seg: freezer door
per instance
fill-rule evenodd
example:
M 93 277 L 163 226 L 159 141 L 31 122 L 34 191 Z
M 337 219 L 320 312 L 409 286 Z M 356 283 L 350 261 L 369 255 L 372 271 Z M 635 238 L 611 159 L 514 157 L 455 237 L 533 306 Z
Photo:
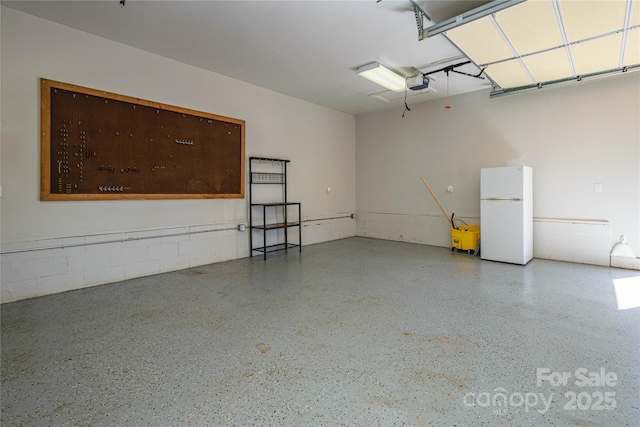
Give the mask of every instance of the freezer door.
M 481 168 L 481 199 L 524 199 L 523 184 L 523 166 L 515 167 Z
M 511 263 L 524 265 L 527 261 L 525 251 L 526 246 L 523 219 L 523 201 L 493 200 L 481 200 L 481 259 Z

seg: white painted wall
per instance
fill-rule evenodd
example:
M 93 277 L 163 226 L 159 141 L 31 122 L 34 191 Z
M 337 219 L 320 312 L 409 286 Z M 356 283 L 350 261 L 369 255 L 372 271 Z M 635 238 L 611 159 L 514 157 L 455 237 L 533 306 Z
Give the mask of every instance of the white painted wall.
M 346 217 L 358 207 L 357 235 L 449 246 L 449 227 L 419 179 L 425 176 L 446 209 L 472 224 L 479 221 L 479 167 L 524 164 L 534 167 L 535 256 L 599 264 L 622 233 L 640 256 L 640 73 L 490 100 L 486 91 L 451 97 L 452 110 L 446 111 L 444 99 L 417 105 L 402 119 L 400 110 L 357 117 L 346 115 L 2 7 L 1 12 L 1 172 L 1 298 L 4 302 L 246 256 L 248 252 L 248 234 L 235 231 L 236 224 L 247 222 L 246 200 L 222 200 L 55 202 L 39 202 L 39 78 L 46 78 L 246 120 L 246 154 L 290 158 L 291 181 L 289 199 L 303 202 L 303 244 L 352 236 L 356 233 L 354 221 Z M 603 193 L 592 192 L 596 182 L 603 184 Z M 452 194 L 445 192 L 447 184 L 455 186 Z
M 486 90 L 450 98 L 451 110 L 444 109 L 445 99 L 414 105 L 403 119 L 400 110 L 356 117 L 356 134 L 358 235 L 450 246 L 448 226 L 435 202 L 420 181 L 421 176 L 426 179 L 447 211 L 472 223 L 478 223 L 480 207 L 479 198 L 479 168 L 523 164 L 534 167 L 534 256 L 588 263 L 608 265 L 608 253 L 623 233 L 636 253 L 640 254 L 640 88 L 640 72 L 492 99 Z M 594 193 L 594 183 L 603 183 L 603 192 Z M 454 193 L 446 193 L 447 185 L 453 185 Z
M 355 121 L 354 117 L 215 74 L 3 7 L 1 17 L 1 183 L 3 192 L 1 208 L 1 256 L 2 302 L 10 301 L 219 261 L 248 256 L 248 233 L 235 231 L 236 224 L 248 222 L 247 200 L 191 200 L 39 202 L 40 165 L 39 114 L 39 81 L 41 77 L 244 120 L 246 124 L 246 155 L 290 158 L 289 200 L 302 202 L 304 244 L 355 236 L 355 222 L 347 216 L 355 210 Z M 65 249 L 33 250 L 61 246 Z

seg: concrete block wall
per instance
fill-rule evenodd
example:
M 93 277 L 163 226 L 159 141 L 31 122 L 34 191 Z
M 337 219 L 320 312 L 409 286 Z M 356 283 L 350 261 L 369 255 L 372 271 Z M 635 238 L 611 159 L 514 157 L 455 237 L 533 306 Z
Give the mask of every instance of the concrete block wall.
M 593 221 L 535 218 L 533 230 L 534 248 L 534 257 L 548 259 L 605 266 L 609 265 L 610 242 L 611 238 L 610 224 L 606 221 Z M 419 213 L 364 212 L 358 211 L 356 232 L 359 236 L 416 243 L 451 248 L 450 226 L 442 215 Z M 460 218 L 469 225 L 479 225 L 479 217 L 466 216 Z
M 386 212 L 364 211 L 358 210 L 356 232 L 358 236 L 400 241 L 444 247 L 451 247 L 451 239 L 450 224 L 443 215 L 432 212 L 427 213 L 411 212 Z M 479 225 L 479 218 L 468 216 L 458 217 L 469 225 Z
M 610 245 L 611 239 L 611 227 L 609 221 L 595 221 L 535 218 L 534 223 L 534 257 L 596 265 L 609 266 L 610 261 L 609 256 L 611 249 Z
M 24 248 L 25 243 L 3 245 L 3 254 L 0 260 L 2 276 L 2 302 L 33 297 L 133 278 L 150 275 L 239 258 L 248 256 L 248 231 L 242 233 L 233 228 L 205 229 L 199 226 L 169 229 L 126 232 L 77 238 L 38 240 L 38 247 Z

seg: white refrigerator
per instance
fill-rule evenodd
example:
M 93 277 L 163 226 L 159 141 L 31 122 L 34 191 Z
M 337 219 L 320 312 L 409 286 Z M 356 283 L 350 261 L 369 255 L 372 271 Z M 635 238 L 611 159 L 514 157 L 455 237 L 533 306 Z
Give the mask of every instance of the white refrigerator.
M 481 168 L 481 246 L 480 251 L 481 259 L 524 265 L 533 258 L 533 203 L 532 168 L 525 166 Z

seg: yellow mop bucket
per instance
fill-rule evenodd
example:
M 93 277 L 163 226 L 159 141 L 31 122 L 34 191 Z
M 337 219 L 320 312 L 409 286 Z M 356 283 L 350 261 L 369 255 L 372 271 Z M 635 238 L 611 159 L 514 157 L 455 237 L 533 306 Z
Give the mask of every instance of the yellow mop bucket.
M 456 229 L 451 227 L 451 232 L 452 250 L 456 249 L 469 251 L 471 253 L 477 249 L 480 238 L 480 227 L 477 225 L 461 225 Z

